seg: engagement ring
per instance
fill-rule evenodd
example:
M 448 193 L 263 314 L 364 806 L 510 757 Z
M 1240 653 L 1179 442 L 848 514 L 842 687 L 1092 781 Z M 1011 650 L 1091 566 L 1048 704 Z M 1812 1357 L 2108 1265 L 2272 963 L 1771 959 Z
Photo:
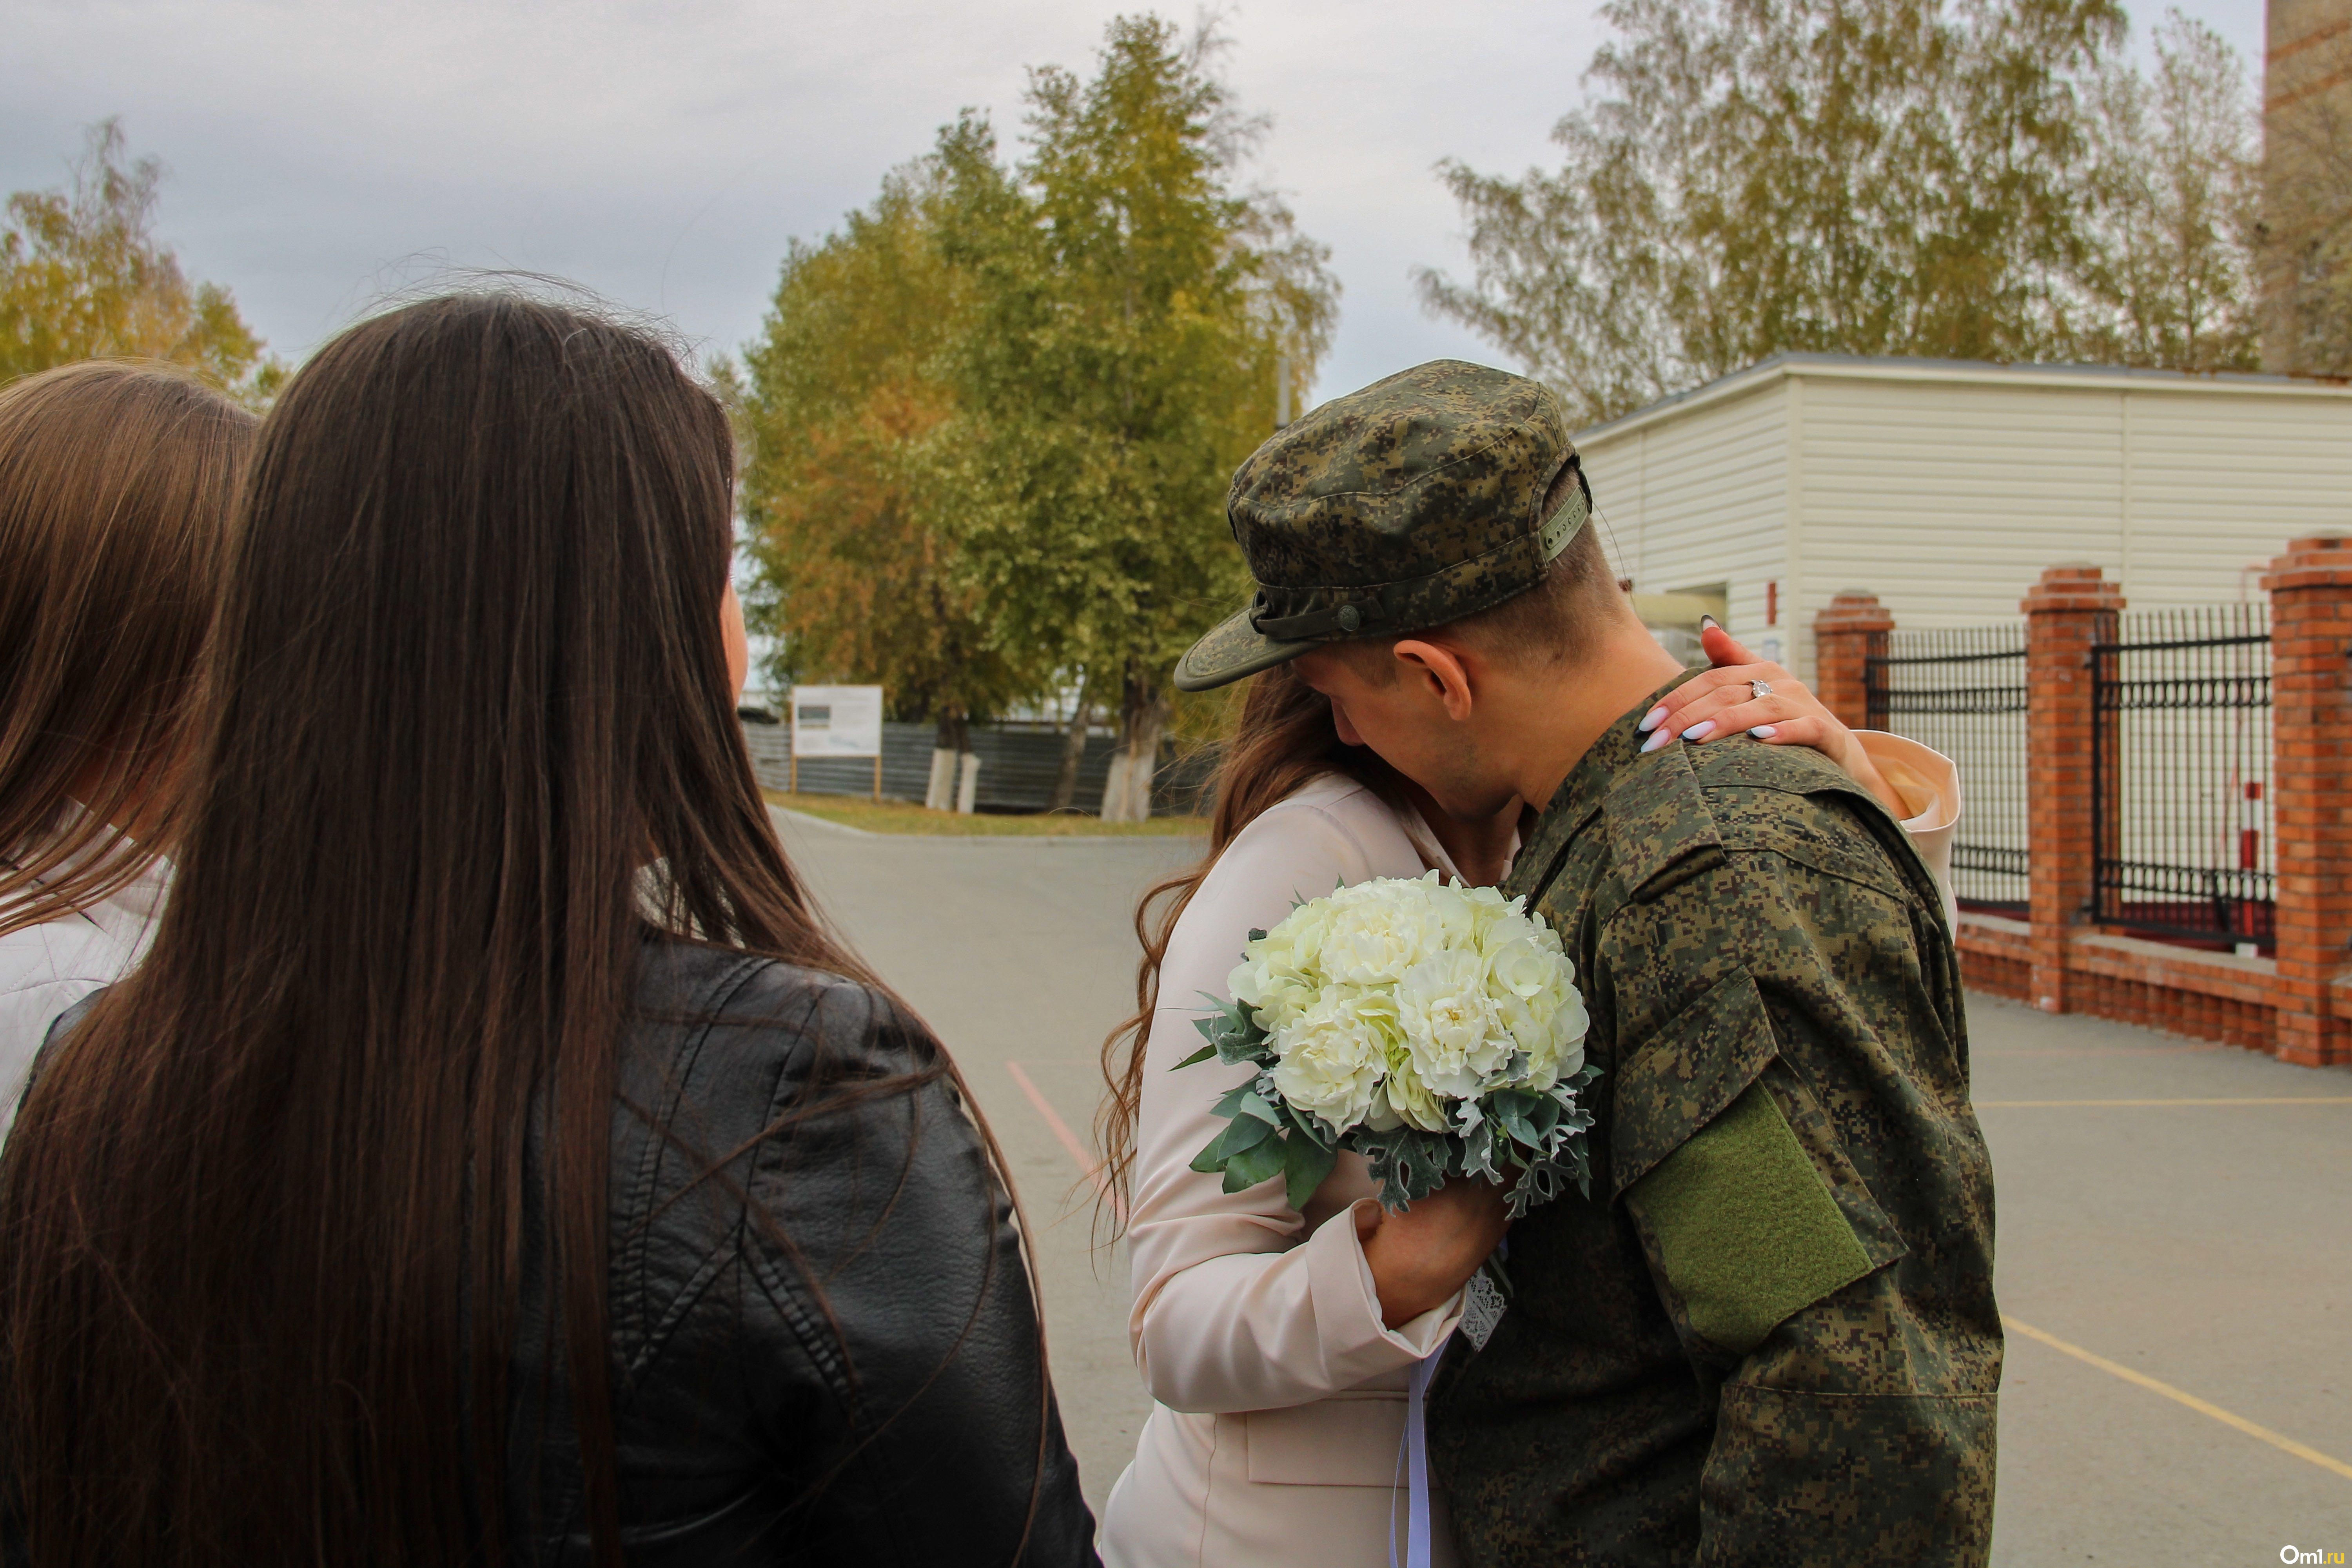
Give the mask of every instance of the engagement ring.
M 1753 679 L 1748 682 L 1753 697 L 1759 700 L 1770 696 L 1773 690 L 1771 684 L 1768 681 L 1760 679 Z

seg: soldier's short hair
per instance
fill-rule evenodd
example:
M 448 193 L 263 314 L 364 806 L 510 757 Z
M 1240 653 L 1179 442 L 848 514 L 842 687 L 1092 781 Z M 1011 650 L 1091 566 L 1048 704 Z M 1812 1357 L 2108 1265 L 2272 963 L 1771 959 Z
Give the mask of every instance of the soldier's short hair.
M 1612 574 L 1596 527 L 1587 526 L 1549 563 L 1538 584 L 1496 605 L 1433 629 L 1453 633 L 1475 644 L 1483 651 L 1510 663 L 1555 666 L 1578 657 L 1596 641 L 1620 590 Z M 1384 687 L 1397 679 L 1391 650 L 1400 639 L 1427 635 L 1415 632 L 1355 639 L 1334 645 L 1360 676 Z M 1540 509 L 1547 517 L 1565 504 L 1570 488 L 1580 482 L 1579 466 L 1570 462 L 1552 481 Z

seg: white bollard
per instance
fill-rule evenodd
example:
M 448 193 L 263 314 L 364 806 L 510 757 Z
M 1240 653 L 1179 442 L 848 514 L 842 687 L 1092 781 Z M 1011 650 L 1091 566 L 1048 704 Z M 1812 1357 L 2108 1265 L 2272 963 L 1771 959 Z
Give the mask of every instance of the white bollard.
M 978 776 L 982 762 L 977 754 L 968 752 L 962 756 L 960 779 L 956 792 L 955 810 L 958 814 L 970 815 L 975 812 Z
M 957 751 L 934 747 L 932 753 L 925 805 L 928 809 L 945 811 L 952 807 L 956 785 Z
M 1124 749 L 1113 752 L 1106 780 L 1099 816 L 1106 824 L 1128 821 L 1130 758 Z

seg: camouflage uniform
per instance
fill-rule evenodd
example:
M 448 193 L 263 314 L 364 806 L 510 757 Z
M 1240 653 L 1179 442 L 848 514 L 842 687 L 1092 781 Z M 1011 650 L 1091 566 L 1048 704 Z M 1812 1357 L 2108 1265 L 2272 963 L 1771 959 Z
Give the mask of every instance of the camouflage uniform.
M 1959 972 L 1938 893 L 1905 835 L 1869 795 L 1815 752 L 1734 738 L 1641 754 L 1643 703 L 1591 747 L 1529 834 L 1511 879 L 1568 942 L 1593 1022 L 1585 1046 L 1596 1065 L 1591 1197 L 1565 1196 L 1518 1223 L 1510 1238 L 1515 1300 L 1482 1353 L 1457 1341 L 1433 1390 L 1430 1436 L 1465 1561 L 1483 1568 L 1539 1564 L 1967 1564 L 1985 1562 L 1990 1529 L 2001 1333 L 1992 1293 L 1992 1194 L 1986 1150 L 1970 1107 Z M 1435 361 L 1325 405 L 1267 441 L 1235 475 L 1227 512 L 1258 584 L 1253 602 L 1202 638 L 1178 667 L 1178 686 L 1206 690 L 1326 643 L 1444 625 L 1526 591 L 1585 526 L 1591 507 L 1558 398 L 1538 384 L 1485 367 Z
M 1572 772 L 1529 836 L 1507 890 L 1527 894 L 1568 942 L 1592 1017 L 1586 1047 L 1600 1068 L 1591 1200 L 1570 1194 L 1521 1221 L 1510 1238 L 1515 1301 L 1482 1354 L 1457 1342 L 1433 1390 L 1430 1440 L 1466 1562 L 1476 1564 L 1953 1564 L 1984 1563 L 1990 1533 L 2001 1332 L 1992 1294 L 1992 1193 L 1987 1152 L 1970 1103 L 1960 977 L 1937 893 L 1901 830 L 1865 793 L 1815 752 L 1736 739 L 1640 754 L 1643 705 L 1607 731 Z

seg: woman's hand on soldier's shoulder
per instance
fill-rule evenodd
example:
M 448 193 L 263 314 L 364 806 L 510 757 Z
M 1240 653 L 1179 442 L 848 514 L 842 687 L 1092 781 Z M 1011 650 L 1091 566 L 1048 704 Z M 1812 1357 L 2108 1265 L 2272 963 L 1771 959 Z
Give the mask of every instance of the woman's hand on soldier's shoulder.
M 1881 801 L 1899 820 L 1906 815 L 1906 804 L 1876 767 L 1851 729 L 1832 713 L 1805 685 L 1777 662 L 1759 660 L 1710 618 L 1702 628 L 1702 645 L 1713 666 L 1669 692 L 1642 721 L 1650 737 L 1643 750 L 1657 750 L 1677 738 L 1696 743 L 1743 731 L 1768 744 L 1809 746 L 1822 752 Z M 1761 681 L 1769 687 L 1769 694 L 1758 695 L 1751 683 Z

